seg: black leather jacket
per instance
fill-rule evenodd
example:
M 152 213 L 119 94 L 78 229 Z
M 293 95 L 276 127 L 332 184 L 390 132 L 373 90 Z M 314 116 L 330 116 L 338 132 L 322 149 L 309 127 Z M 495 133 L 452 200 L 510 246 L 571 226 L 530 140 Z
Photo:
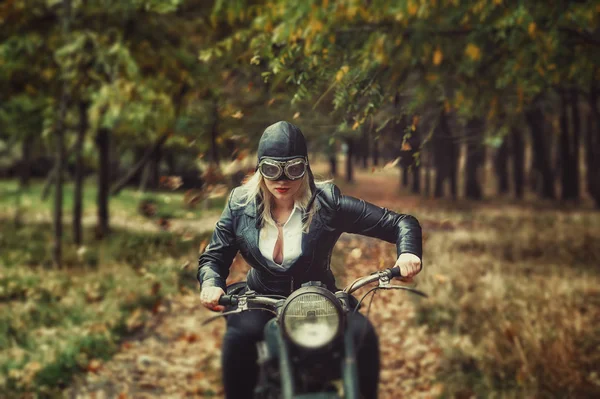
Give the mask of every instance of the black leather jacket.
M 216 286 L 225 289 L 225 282 L 233 259 L 238 251 L 252 268 L 247 277 L 248 287 L 260 293 L 287 295 L 307 281 L 323 281 L 331 291 L 336 291 L 335 280 L 330 269 L 330 263 L 333 247 L 342 233 L 354 233 L 378 238 L 397 245 L 397 254 L 410 253 L 422 257 L 422 243 L 421 228 L 416 218 L 405 214 L 399 214 L 353 197 L 342 195 L 338 187 L 331 183 L 319 186 L 316 198 L 318 209 L 311 223 L 308 233 L 303 233 L 301 255 L 288 271 L 274 270 L 270 269 L 258 246 L 259 231 L 256 226 L 257 211 L 254 201 L 246 206 L 236 205 L 236 188 L 232 192 L 220 219 L 217 223 L 210 243 L 199 259 L 198 279 L 203 287 Z

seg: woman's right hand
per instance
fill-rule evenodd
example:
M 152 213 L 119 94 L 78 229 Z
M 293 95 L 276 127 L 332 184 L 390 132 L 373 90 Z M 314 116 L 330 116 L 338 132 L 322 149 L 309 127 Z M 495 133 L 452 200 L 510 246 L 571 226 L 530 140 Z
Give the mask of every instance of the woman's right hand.
M 220 311 L 224 310 L 224 306 L 218 304 L 220 297 L 226 293 L 219 287 L 207 287 L 202 289 L 200 297 L 202 305 L 211 310 L 216 311 Z

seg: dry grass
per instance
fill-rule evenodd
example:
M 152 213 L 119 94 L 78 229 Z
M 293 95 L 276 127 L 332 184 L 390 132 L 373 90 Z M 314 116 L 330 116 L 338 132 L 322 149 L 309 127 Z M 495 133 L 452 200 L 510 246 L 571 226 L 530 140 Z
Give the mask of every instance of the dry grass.
M 541 397 L 590 397 L 600 394 L 600 379 L 598 373 L 600 362 L 600 332 L 597 321 L 600 317 L 600 228 L 600 215 L 591 213 L 547 211 L 533 212 L 518 210 L 499 212 L 491 208 L 455 215 L 438 213 L 433 220 L 447 220 L 443 223 L 424 223 L 428 237 L 426 241 L 426 272 L 421 279 L 420 287 L 432 295 L 431 300 L 419 302 L 421 320 L 439 333 L 439 341 L 445 352 L 443 375 L 448 396 Z

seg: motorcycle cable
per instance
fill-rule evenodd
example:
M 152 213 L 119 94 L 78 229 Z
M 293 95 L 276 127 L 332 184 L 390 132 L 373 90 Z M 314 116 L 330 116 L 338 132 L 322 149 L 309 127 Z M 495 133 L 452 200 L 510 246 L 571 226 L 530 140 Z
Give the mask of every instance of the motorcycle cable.
M 359 307 L 362 302 L 366 297 L 368 295 L 372 292 L 372 295 L 369 302 L 365 316 L 366 319 L 369 320 L 369 315 L 372 303 L 376 294 L 380 287 L 374 287 L 367 292 L 361 299 L 355 308 L 354 313 L 357 313 Z M 363 328 L 359 339 L 356 345 L 356 352 L 359 351 L 363 344 L 365 339 L 368 326 L 368 323 L 365 323 L 364 328 Z
M 201 323 L 202 326 L 206 325 L 217 319 L 222 317 L 226 317 L 235 314 L 241 313 L 243 312 L 236 309 L 231 311 L 225 312 L 218 315 L 212 316 Z M 278 316 L 276 312 L 270 309 L 261 307 L 257 307 L 255 308 L 251 308 L 247 310 L 263 310 L 272 313 L 276 316 Z

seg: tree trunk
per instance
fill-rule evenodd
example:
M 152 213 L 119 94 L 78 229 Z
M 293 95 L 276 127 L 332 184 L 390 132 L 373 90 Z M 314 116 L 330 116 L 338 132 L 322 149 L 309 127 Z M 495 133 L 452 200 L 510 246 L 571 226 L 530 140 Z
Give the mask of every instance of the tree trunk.
M 421 168 L 416 163 L 413 167 L 412 172 L 413 177 L 412 184 L 412 192 L 418 195 L 421 191 L 421 181 L 420 174 Z
M 516 199 L 522 199 L 524 195 L 524 182 L 525 160 L 525 148 L 522 133 L 517 128 L 513 127 L 511 130 L 510 140 L 513 165 L 513 179 Z
M 97 238 L 101 239 L 105 237 L 109 234 L 109 200 L 110 178 L 110 131 L 106 129 L 102 128 L 97 132 L 96 139 L 96 144 L 98 148 L 99 157 L 98 172 L 98 194 L 97 198 L 98 218 L 96 232 Z
M 353 172 L 353 166 L 354 146 L 354 142 L 352 138 L 347 138 L 346 141 L 347 145 L 346 164 L 346 181 L 350 183 L 354 181 Z
M 150 169 L 150 188 L 154 190 L 158 189 L 160 184 L 160 166 L 162 158 L 162 151 L 160 147 L 154 152 L 150 165 L 149 163 Z
M 67 110 L 69 100 L 67 90 L 65 85 L 61 99 L 60 112 L 56 134 L 56 157 L 55 166 L 56 174 L 54 179 L 55 183 L 54 201 L 53 220 L 54 236 L 52 256 L 55 267 L 62 268 L 62 239 L 63 233 L 62 218 L 63 214 L 62 210 L 63 202 L 63 178 L 64 160 L 65 156 L 64 151 L 64 129 Z
M 88 121 L 87 112 L 88 104 L 84 102 L 79 102 L 79 127 L 75 147 L 75 151 L 76 161 L 75 170 L 73 220 L 73 239 L 75 244 L 80 246 L 82 242 L 82 226 L 83 194 L 83 187 L 85 172 L 83 158 L 83 148 L 85 139 L 85 135 L 88 128 Z
M 579 149 L 576 145 L 577 140 L 574 138 L 579 132 L 572 131 L 569 127 L 569 102 L 575 110 L 578 106 L 571 104 L 577 101 L 576 98 L 569 99 L 568 93 L 564 90 L 560 90 L 561 101 L 560 124 L 561 131 L 560 136 L 560 142 L 561 178 L 561 200 L 572 200 L 578 198 L 578 168 L 576 163 L 579 159 L 576 155 Z M 573 112 L 571 115 L 573 128 L 579 128 L 579 121 L 575 122 L 575 116 Z
M 149 163 L 147 164 L 146 164 L 143 170 L 138 188 L 138 191 L 143 192 L 145 192 L 147 189 L 149 177 L 151 173 L 151 164 Z
M 550 164 L 548 145 L 547 141 L 544 136 L 544 123 L 542 111 L 538 108 L 536 108 L 526 112 L 525 116 L 530 129 L 534 149 L 533 154 L 533 165 L 535 170 L 541 177 L 540 195 L 544 198 L 551 199 L 555 199 L 554 186 L 554 176 Z
M 118 194 L 126 185 L 148 162 L 153 156 L 156 151 L 158 151 L 170 136 L 171 134 L 165 133 L 156 140 L 152 146 L 128 173 L 125 177 L 115 184 L 111 190 L 111 194 L 114 195 Z M 143 175 L 142 178 L 143 181 Z
M 439 118 L 439 123 L 434 133 L 433 146 L 433 164 L 436 170 L 436 175 L 434 187 L 434 198 L 442 198 L 444 194 L 443 186 L 446 179 L 449 179 L 450 185 L 450 193 L 453 199 L 457 199 L 457 185 L 458 149 L 449 127 L 448 121 L 448 117 L 444 111 L 442 111 Z
M 63 233 L 62 218 L 63 194 L 63 172 L 65 160 L 64 137 L 67 113 L 70 101 L 69 83 L 65 80 L 62 87 L 62 93 L 60 103 L 60 110 L 56 135 L 56 159 L 55 196 L 53 216 L 54 237 L 52 250 L 53 262 L 57 268 L 62 268 L 62 237 Z M 62 21 L 62 31 L 63 37 L 66 41 L 70 26 L 69 28 L 71 9 L 71 0 L 63 0 L 62 5 L 63 10 Z
M 424 168 L 424 175 L 425 181 L 424 194 L 428 199 L 431 195 L 431 167 L 428 166 Z
M 498 184 L 498 194 L 504 194 L 508 193 L 509 189 L 508 166 L 508 151 L 509 153 L 508 144 L 508 136 L 503 141 L 502 145 L 498 149 L 495 155 L 494 163 Z
M 596 207 L 600 209 L 600 121 L 600 114 L 597 103 L 598 97 L 598 89 L 594 81 L 590 90 L 589 101 L 591 112 L 589 119 L 585 145 L 586 151 L 587 179 L 588 192 L 594 200 Z
M 466 147 L 466 157 L 465 170 L 466 174 L 465 187 L 465 197 L 478 200 L 482 198 L 482 192 L 478 176 L 480 167 L 482 166 L 484 158 L 483 148 L 480 146 L 479 141 L 474 139 L 474 137 L 478 136 L 482 129 L 482 122 L 479 120 L 473 119 L 468 122 L 466 127 L 468 140 Z
M 19 181 L 22 188 L 28 187 L 31 173 L 31 158 L 33 146 L 34 136 L 24 137 L 22 144 L 22 155 L 20 165 L 19 175 L 20 179 Z
M 216 98 L 215 98 L 213 106 L 213 112 L 214 118 L 213 123 L 211 127 L 211 162 L 216 165 L 220 164 L 219 163 L 218 145 L 217 143 L 218 133 L 219 115 L 218 102 Z
M 571 139 L 572 143 L 572 156 L 573 178 L 572 180 L 574 197 L 577 201 L 580 197 L 580 151 L 581 129 L 581 122 L 579 108 L 579 95 L 577 89 L 573 89 L 571 97 L 571 109 L 572 125 L 573 127 Z
M 330 154 L 328 158 L 330 166 L 330 173 L 333 177 L 337 176 L 337 158 L 335 153 L 331 154 Z
M 402 166 L 401 181 L 402 188 L 403 187 L 407 187 L 409 184 L 409 175 L 408 166 Z
M 377 167 L 378 165 L 379 167 L 379 161 L 380 155 L 379 148 L 379 144 L 378 140 L 374 140 L 372 144 L 372 158 L 373 166 Z
M 55 182 L 57 171 L 57 165 L 55 164 L 47 176 L 42 189 L 41 199 L 44 201 L 48 198 L 52 186 Z M 63 163 L 67 162 L 67 161 L 71 156 L 74 151 L 74 145 L 68 149 L 69 150 L 64 151 Z M 63 176 L 64 174 L 64 166 L 63 168 Z

